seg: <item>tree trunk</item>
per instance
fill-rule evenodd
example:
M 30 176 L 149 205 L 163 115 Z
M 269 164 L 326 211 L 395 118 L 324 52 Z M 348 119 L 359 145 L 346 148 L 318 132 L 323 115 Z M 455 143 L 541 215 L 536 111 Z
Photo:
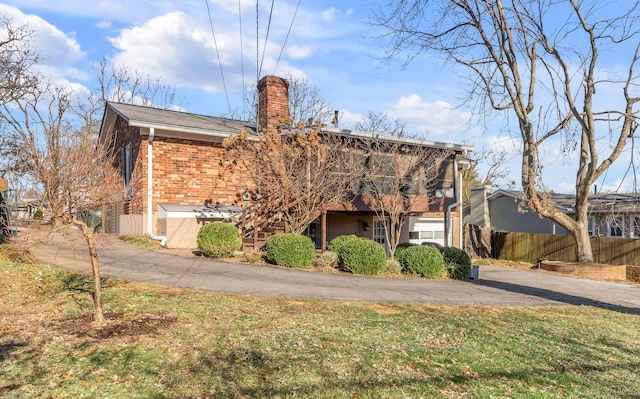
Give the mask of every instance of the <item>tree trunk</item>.
M 94 306 L 94 319 L 93 324 L 97 327 L 104 325 L 104 317 L 102 305 L 102 298 L 101 287 L 100 270 L 97 247 L 94 235 L 93 230 L 84 223 L 82 223 L 82 232 L 86 242 L 89 252 L 92 266 L 93 284 L 93 292 L 92 294 Z
M 589 263 L 593 262 L 593 256 L 589 233 L 588 230 L 588 224 L 577 223 L 579 226 L 577 230 L 573 235 L 576 243 L 576 247 L 578 262 L 585 263 Z

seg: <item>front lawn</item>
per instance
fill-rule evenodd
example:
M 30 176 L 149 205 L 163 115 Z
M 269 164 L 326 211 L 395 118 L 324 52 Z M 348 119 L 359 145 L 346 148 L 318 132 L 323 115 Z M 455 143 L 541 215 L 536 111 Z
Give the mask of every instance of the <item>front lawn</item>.
M 76 275 L 34 264 L 13 263 L 23 258 L 3 256 L 0 249 L 0 396 L 11 398 L 35 397 L 68 398 L 94 397 L 163 398 L 562 398 L 631 397 L 640 393 L 640 345 L 640 316 L 619 311 L 577 306 L 530 308 L 466 307 L 355 303 L 274 299 L 208 293 L 107 279 L 104 285 L 105 310 L 111 323 L 101 330 L 90 330 L 87 316 L 92 312 L 89 294 L 69 282 L 83 280 Z

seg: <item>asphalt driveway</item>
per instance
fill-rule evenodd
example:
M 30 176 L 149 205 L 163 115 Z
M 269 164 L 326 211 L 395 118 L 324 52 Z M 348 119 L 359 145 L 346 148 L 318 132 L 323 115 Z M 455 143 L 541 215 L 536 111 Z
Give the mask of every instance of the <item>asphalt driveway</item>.
M 480 266 L 479 281 L 400 279 L 343 275 L 217 261 L 200 257 L 177 255 L 168 251 L 154 251 L 135 248 L 122 243 L 113 236 L 99 236 L 102 275 L 109 277 L 216 292 L 256 296 L 351 301 L 460 305 L 521 306 L 578 305 L 621 308 L 640 313 L 640 286 L 567 277 L 534 270 L 521 270 L 484 266 Z M 45 234 L 31 230 L 19 232 L 15 241 L 27 247 L 42 263 L 89 275 L 91 269 L 86 249 L 79 234 Z

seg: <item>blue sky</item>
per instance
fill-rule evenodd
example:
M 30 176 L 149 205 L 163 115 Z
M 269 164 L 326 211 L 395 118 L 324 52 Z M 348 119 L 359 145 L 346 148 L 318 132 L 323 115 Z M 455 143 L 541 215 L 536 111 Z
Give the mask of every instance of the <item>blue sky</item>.
M 252 0 L 208 0 L 227 90 L 225 96 L 217 55 L 212 36 L 206 0 L 55 0 L 6 0 L 0 2 L 0 12 L 10 16 L 15 22 L 28 24 L 34 32 L 34 43 L 44 57 L 41 69 L 55 79 L 82 90 L 95 87 L 93 65 L 105 57 L 155 78 L 160 78 L 177 89 L 181 107 L 189 112 L 213 115 L 228 114 L 227 94 L 232 108 L 240 108 L 243 86 L 255 86 L 256 77 L 256 2 Z M 440 61 L 426 57 L 417 58 L 408 68 L 401 68 L 401 62 L 386 64 L 378 60 L 382 53 L 375 38 L 376 32 L 368 23 L 370 6 L 368 2 L 327 0 L 301 1 L 296 14 L 297 2 L 276 0 L 274 4 L 267 47 L 264 43 L 271 2 L 261 2 L 259 12 L 259 49 L 263 74 L 290 75 L 307 78 L 341 114 L 341 126 L 349 128 L 365 114 L 383 112 L 405 122 L 409 129 L 431 140 L 469 144 L 479 148 L 503 148 L 517 154 L 518 142 L 507 134 L 500 134 L 481 124 L 467 124 L 480 119 L 468 109 L 458 107 L 466 83 L 452 68 L 443 68 Z M 546 151 L 545 184 L 557 192 L 571 192 L 574 176 L 568 169 L 572 161 L 559 155 L 553 146 Z M 623 175 L 627 165 L 613 168 L 601 185 L 613 189 Z M 504 186 L 514 179 L 519 184 L 519 157 L 515 155 L 509 165 L 512 177 L 500 182 Z M 291 31 L 284 47 L 285 38 L 290 27 Z

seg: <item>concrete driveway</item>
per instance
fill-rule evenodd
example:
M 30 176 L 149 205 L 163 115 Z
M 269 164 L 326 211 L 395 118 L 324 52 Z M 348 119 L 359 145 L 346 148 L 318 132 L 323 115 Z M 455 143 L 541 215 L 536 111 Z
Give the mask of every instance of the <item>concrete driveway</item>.
M 578 305 L 621 308 L 640 313 L 640 286 L 590 280 L 561 276 L 534 270 L 521 270 L 484 266 L 480 267 L 479 281 L 400 279 L 331 274 L 264 266 L 231 263 L 191 256 L 181 256 L 163 250 L 155 251 L 134 248 L 122 243 L 114 236 L 99 236 L 101 268 L 103 276 L 216 292 L 256 296 L 353 301 L 456 305 L 521 306 Z M 78 233 L 51 234 L 27 230 L 19 233 L 15 241 L 27 247 L 42 263 L 89 275 L 91 269 L 86 249 Z

